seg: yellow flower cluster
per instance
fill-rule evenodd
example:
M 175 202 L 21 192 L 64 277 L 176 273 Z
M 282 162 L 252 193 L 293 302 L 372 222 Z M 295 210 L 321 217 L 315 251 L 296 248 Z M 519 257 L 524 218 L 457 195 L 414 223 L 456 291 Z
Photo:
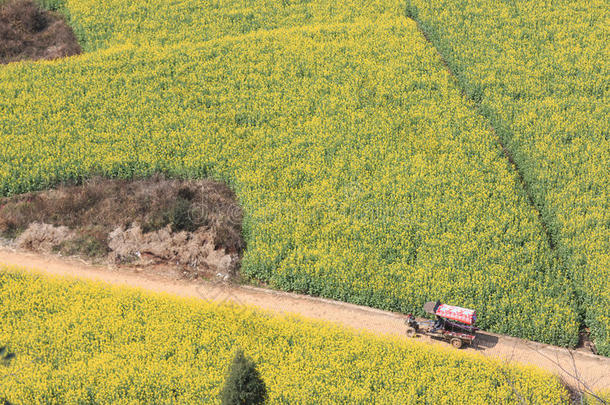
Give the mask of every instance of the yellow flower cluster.
M 338 327 L 299 318 L 276 317 L 244 307 L 219 306 L 198 300 L 184 300 L 96 284 L 39 277 L 0 267 L 0 317 L 4 325 L 0 330 L 0 345 L 6 345 L 16 356 L 8 367 L 0 365 L 0 397 L 16 404 L 138 404 L 188 404 L 217 403 L 227 368 L 234 350 L 239 347 L 254 359 L 268 388 L 271 403 L 352 403 L 407 404 L 416 403 L 477 404 L 526 402 L 530 404 L 566 404 L 569 396 L 556 377 L 535 369 L 508 365 L 482 357 L 401 339 L 382 338 L 364 334 L 356 334 Z
M 610 54 L 607 41 L 609 21 L 608 4 L 606 0 L 576 1 L 506 1 L 484 0 L 475 2 L 410 0 L 410 10 L 422 24 L 458 75 L 461 84 L 476 99 L 497 128 L 514 156 L 553 235 L 562 264 L 567 270 L 583 308 L 584 323 L 590 328 L 599 352 L 610 356 L 610 137 L 609 133 L 610 99 L 608 80 L 610 69 Z
M 529 206 L 515 174 L 508 165 L 482 117 L 476 115 L 413 22 L 401 17 L 381 16 L 377 19 L 266 30 L 199 43 L 168 45 L 125 45 L 54 62 L 20 63 L 0 69 L 0 109 L 0 193 L 4 195 L 45 188 L 64 180 L 78 180 L 94 174 L 125 178 L 163 172 L 173 176 L 199 177 L 211 176 L 225 180 L 234 188 L 244 209 L 247 247 L 241 272 L 276 287 L 404 312 L 420 311 L 422 303 L 433 298 L 478 310 L 481 327 L 530 339 L 566 345 L 576 343 L 579 324 L 571 286 L 552 254 L 534 210 Z
M 352 22 L 363 17 L 370 20 L 386 15 L 400 16 L 404 9 L 404 0 L 346 0 L 340 1 L 318 0 L 260 0 L 255 2 L 239 0 L 211 0 L 203 2 L 190 0 L 178 2 L 158 2 L 150 0 L 138 0 L 126 2 L 122 0 L 109 0 L 102 3 L 91 0 L 39 0 L 61 3 L 64 7 L 78 36 L 84 44 L 84 48 L 88 51 L 108 48 L 126 44 L 155 47 L 161 45 L 192 43 L 198 43 L 227 36 L 241 35 L 262 30 L 270 30 L 308 25 Z

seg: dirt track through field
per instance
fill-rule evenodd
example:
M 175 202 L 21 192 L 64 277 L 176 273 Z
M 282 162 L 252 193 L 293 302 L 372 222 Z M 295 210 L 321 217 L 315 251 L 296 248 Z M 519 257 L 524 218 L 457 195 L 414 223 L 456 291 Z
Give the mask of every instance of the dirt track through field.
M 89 265 L 75 259 L 68 259 L 23 252 L 2 248 L 0 252 L 0 264 L 14 265 L 47 275 L 100 281 L 115 285 L 134 287 L 154 292 L 172 294 L 178 296 L 200 298 L 207 301 L 222 302 L 251 306 L 279 314 L 295 314 L 313 319 L 331 322 L 357 330 L 362 330 L 381 335 L 393 335 L 410 339 L 405 335 L 404 316 L 400 314 L 313 297 L 245 286 L 231 286 L 199 281 L 176 280 L 168 276 L 146 273 L 142 270 Z M 526 364 L 544 368 L 561 376 L 565 382 L 575 388 L 582 388 L 583 383 L 591 390 L 610 390 L 610 359 L 582 351 L 570 351 L 561 348 L 485 332 L 480 335 L 478 347 L 463 349 L 467 351 L 498 359 L 505 362 Z M 447 343 L 436 341 L 420 336 L 418 340 L 450 348 Z

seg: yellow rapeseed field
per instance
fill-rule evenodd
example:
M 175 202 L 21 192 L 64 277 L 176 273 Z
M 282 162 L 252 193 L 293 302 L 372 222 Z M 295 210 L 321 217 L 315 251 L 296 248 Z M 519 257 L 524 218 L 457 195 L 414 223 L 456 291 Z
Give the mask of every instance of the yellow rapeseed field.
M 411 20 L 383 12 L 370 19 L 357 16 L 350 15 L 337 22 L 261 29 L 202 42 L 144 44 L 134 41 L 60 61 L 16 64 L 0 68 L 3 118 L 0 124 L 0 189 L 3 195 L 46 188 L 60 181 L 76 181 L 95 174 L 124 178 L 162 172 L 174 176 L 219 178 L 231 184 L 244 208 L 247 249 L 241 273 L 281 288 L 404 312 L 420 311 L 424 301 L 436 299 L 478 310 L 480 326 L 498 332 L 563 345 L 577 343 L 579 323 L 571 284 L 550 248 L 535 211 L 528 203 L 516 174 L 509 166 L 483 118 L 472 110 L 435 52 Z M 179 27 L 172 19 L 166 29 Z
M 0 365 L 0 398 L 15 404 L 131 404 L 140 403 L 171 404 L 219 403 L 218 395 L 234 350 L 239 347 L 254 359 L 268 388 L 271 403 L 357 403 L 396 404 L 434 403 L 453 404 L 506 404 L 524 401 L 529 404 L 567 404 L 568 394 L 555 377 L 534 369 L 511 366 L 480 357 L 402 340 L 356 334 L 340 328 L 299 318 L 276 317 L 244 307 L 212 305 L 200 300 L 187 300 L 82 282 L 44 278 L 20 272 L 15 268 L 1 267 L 0 272 L 0 346 L 6 346 L 16 357 L 7 365 Z
M 422 25 L 457 75 L 461 86 L 478 102 L 512 153 L 553 236 L 562 267 L 566 268 L 580 303 L 585 325 L 589 327 L 600 353 L 610 355 L 610 97 L 608 82 L 610 75 L 610 48 L 608 42 L 610 31 L 610 8 L 605 0 L 515 1 L 484 0 L 473 2 L 454 0 L 429 1 L 425 0 L 409 0 L 409 11 Z

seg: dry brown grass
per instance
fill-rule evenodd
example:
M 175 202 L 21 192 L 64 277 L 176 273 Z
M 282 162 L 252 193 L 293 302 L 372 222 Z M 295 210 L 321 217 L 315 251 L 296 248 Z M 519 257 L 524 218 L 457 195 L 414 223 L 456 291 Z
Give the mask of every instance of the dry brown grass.
M 10 0 L 0 6 L 0 65 L 26 59 L 36 60 L 41 59 L 53 59 L 80 54 L 82 50 L 72 30 L 63 17 L 56 13 L 44 10 L 31 0 Z
M 0 234 L 8 238 L 15 239 L 20 247 L 45 251 L 54 250 L 69 255 L 79 255 L 91 258 L 138 259 L 144 257 L 191 266 L 215 267 L 220 262 L 224 270 L 234 271 L 245 246 L 241 232 L 242 212 L 232 191 L 224 184 L 209 180 L 187 181 L 166 179 L 160 176 L 147 179 L 132 181 L 121 180 L 93 179 L 80 186 L 61 186 L 56 189 L 0 199 Z

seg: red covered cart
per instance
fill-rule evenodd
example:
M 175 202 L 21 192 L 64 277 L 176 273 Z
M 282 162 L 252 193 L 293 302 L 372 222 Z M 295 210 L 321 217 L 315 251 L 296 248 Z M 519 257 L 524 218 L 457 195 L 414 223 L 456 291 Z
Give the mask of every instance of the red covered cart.
M 453 347 L 460 348 L 464 344 L 468 344 L 473 345 L 476 337 L 476 331 L 479 329 L 475 326 L 476 320 L 476 311 L 471 309 L 464 308 L 443 304 L 439 301 L 435 302 L 426 302 L 423 308 L 425 312 L 436 316 L 436 321 L 426 321 L 418 322 L 412 314 L 408 315 L 406 320 L 408 336 L 415 336 L 420 333 L 444 339 L 451 343 Z

